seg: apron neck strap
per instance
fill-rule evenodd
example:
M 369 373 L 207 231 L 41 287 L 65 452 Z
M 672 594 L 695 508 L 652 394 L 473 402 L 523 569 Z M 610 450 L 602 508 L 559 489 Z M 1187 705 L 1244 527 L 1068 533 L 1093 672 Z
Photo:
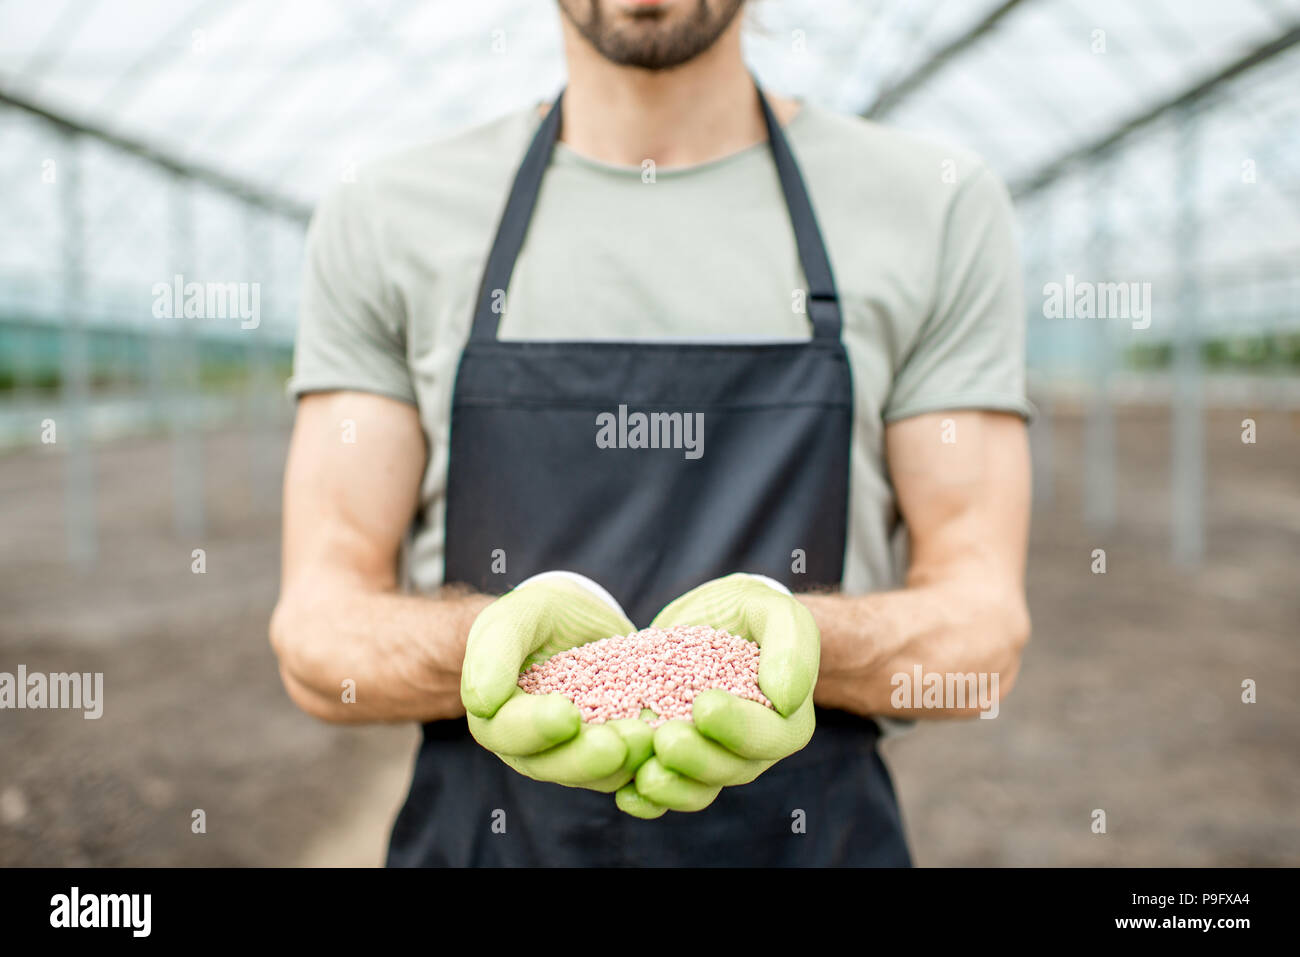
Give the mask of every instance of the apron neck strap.
M 472 340 L 491 340 L 497 337 L 501 306 L 537 200 L 543 177 L 561 127 L 562 90 L 537 130 L 515 176 L 482 277 L 471 334 Z M 838 296 L 825 245 L 800 171 L 784 134 L 765 96 L 756 87 L 768 135 L 769 145 L 795 235 L 797 250 L 807 284 L 807 311 L 816 339 L 839 339 L 841 324 Z

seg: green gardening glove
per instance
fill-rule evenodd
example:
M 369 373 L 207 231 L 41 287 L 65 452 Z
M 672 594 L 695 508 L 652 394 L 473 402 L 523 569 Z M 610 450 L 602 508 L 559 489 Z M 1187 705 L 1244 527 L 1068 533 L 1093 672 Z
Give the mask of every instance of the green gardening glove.
M 692 721 L 668 721 L 653 732 L 654 756 L 639 766 L 634 780 L 616 792 L 616 803 L 626 813 L 645 818 L 657 817 L 666 810 L 697 811 L 709 806 L 723 787 L 748 783 L 777 761 L 804 748 L 815 728 L 813 693 L 819 666 L 820 634 L 809 610 L 779 583 L 759 575 L 733 574 L 701 585 L 667 605 L 652 622 L 652 627 L 705 624 L 755 641 L 760 647 L 758 686 L 775 707 L 775 711 L 717 688 L 702 692 L 693 700 Z
M 468 638 L 461 678 L 461 699 L 466 709 L 469 729 L 476 740 L 520 773 L 534 779 L 607 792 L 615 791 L 630 781 L 638 766 L 651 755 L 653 730 L 643 720 L 627 719 L 596 725 L 583 724 L 578 706 L 560 694 L 532 695 L 517 687 L 519 673 L 559 652 L 595 640 L 632 632 L 636 630 L 610 595 L 590 580 L 569 572 L 548 572 L 527 580 L 485 608 L 475 620 Z

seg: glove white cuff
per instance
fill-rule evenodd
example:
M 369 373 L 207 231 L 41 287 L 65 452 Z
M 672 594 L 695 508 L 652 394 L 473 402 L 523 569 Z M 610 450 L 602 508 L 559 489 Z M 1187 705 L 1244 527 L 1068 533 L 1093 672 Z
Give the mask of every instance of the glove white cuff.
M 575 572 L 564 570 L 550 570 L 530 577 L 515 587 L 520 588 L 534 582 L 557 578 L 569 581 L 580 586 L 626 618 L 626 613 L 617 601 L 606 589 L 590 578 Z M 744 573 L 744 577 L 760 582 L 788 596 L 792 596 L 791 590 L 779 581 L 764 575 Z
M 772 578 L 765 576 L 756 574 L 744 573 L 744 577 L 756 580 L 762 582 L 767 585 L 788 596 L 792 597 L 792 593 L 790 589 L 780 582 Z
M 580 586 L 605 603 L 626 619 L 626 614 L 617 601 L 606 589 L 591 579 L 578 573 L 565 570 L 550 570 L 530 577 L 516 586 L 516 590 L 534 582 L 551 579 L 564 579 Z

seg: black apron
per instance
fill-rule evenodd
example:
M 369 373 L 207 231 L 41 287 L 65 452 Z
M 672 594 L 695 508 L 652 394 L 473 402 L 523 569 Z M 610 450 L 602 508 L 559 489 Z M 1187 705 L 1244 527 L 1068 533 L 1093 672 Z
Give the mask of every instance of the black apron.
M 454 389 L 446 510 L 445 580 L 496 594 L 539 572 L 561 568 L 582 573 L 606 587 L 641 628 L 667 603 L 699 583 L 737 571 L 765 574 L 796 590 L 840 584 L 845 547 L 852 414 L 852 384 L 831 268 L 796 161 L 766 101 L 758 94 L 806 281 L 813 338 L 795 343 L 693 344 L 605 341 L 498 341 L 495 303 L 508 285 L 561 123 L 560 99 L 542 122 L 518 171 L 485 268 L 470 337 L 461 357 Z M 410 793 L 393 829 L 388 865 L 616 866 L 621 865 L 909 865 L 893 784 L 875 748 L 879 730 L 874 721 L 818 708 L 816 731 L 809 745 L 745 786 L 725 788 L 708 809 L 645 821 L 618 812 L 612 795 L 535 781 L 518 774 L 473 740 L 463 719 L 425 723 Z M 597 419 L 603 412 L 618 417 L 623 413 L 703 413 L 703 455 L 689 458 L 685 448 L 598 447 Z M 502 548 L 508 574 L 493 573 Z

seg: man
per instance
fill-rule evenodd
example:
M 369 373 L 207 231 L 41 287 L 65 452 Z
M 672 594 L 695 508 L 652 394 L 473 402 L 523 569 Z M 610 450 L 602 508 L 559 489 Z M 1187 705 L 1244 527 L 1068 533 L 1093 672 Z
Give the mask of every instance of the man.
M 300 397 L 286 476 L 283 590 L 270 630 L 288 692 L 304 711 L 328 721 L 422 721 L 425 731 L 410 795 L 394 829 L 390 864 L 909 864 L 900 815 L 875 741 L 900 719 L 973 716 L 982 704 L 899 693 L 917 675 L 977 675 L 1002 695 L 1012 686 L 1029 627 L 1023 589 L 1029 493 L 1020 283 L 1006 190 L 974 157 L 756 90 L 741 58 L 739 0 L 560 0 L 569 79 L 561 100 L 379 163 L 323 200 L 311 229 L 292 391 Z M 547 769 L 548 739 L 535 715 L 519 725 L 528 745 L 480 747 L 466 728 L 485 729 L 508 709 L 479 691 L 486 671 L 512 675 L 524 653 L 584 614 L 593 638 L 612 620 L 644 627 L 661 607 L 706 581 L 712 606 L 743 616 L 770 603 L 792 631 L 811 612 L 817 729 L 803 750 L 726 754 L 697 711 L 694 744 L 747 771 L 732 777 L 672 764 L 656 732 L 653 757 L 589 727 L 563 747 L 606 746 L 629 766 L 612 780 Z M 677 413 L 701 430 L 674 449 L 597 438 L 597 427 L 639 411 Z M 398 555 L 409 529 L 404 566 L 413 594 L 399 591 Z M 792 719 L 798 693 L 773 721 Z M 511 658 L 516 631 L 529 643 Z

